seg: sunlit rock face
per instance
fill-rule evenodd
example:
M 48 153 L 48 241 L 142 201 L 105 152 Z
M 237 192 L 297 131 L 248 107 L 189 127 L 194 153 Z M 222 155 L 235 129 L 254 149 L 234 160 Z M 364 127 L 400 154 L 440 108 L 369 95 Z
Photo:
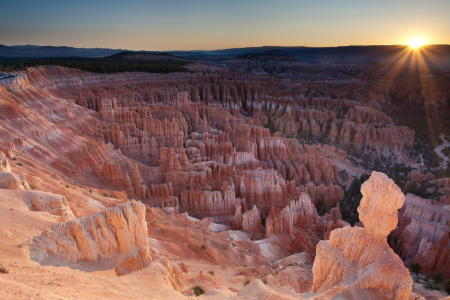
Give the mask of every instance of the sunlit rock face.
M 364 183 L 361 187 L 361 192 L 363 197 L 358 208 L 359 218 L 364 225 L 365 230 L 371 235 L 384 241 L 390 232 L 396 228 L 398 221 L 397 215 L 405 200 L 405 197 L 398 186 L 383 173 L 373 172 L 369 180 Z
M 55 216 L 59 222 L 64 222 L 76 219 L 69 205 L 67 200 L 64 196 L 55 194 L 38 191 L 28 191 L 24 198 L 24 203 L 28 206 L 30 210 L 35 211 L 45 211 Z
M 15 174 L 11 172 L 0 172 L 0 189 L 5 189 L 22 190 L 26 190 L 30 189 L 29 185 L 24 176 Z
M 145 208 L 143 204 L 134 200 L 103 211 L 95 215 L 59 224 L 45 231 L 31 241 L 30 252 L 30 258 L 34 260 L 45 264 L 59 258 L 71 262 L 82 261 L 95 262 L 101 259 L 115 259 L 123 257 L 129 257 L 119 263 L 117 272 L 121 274 L 143 267 L 150 261 L 147 233 L 147 226 L 145 218 Z
M 342 293 L 337 287 L 345 287 L 345 297 L 352 299 L 409 299 L 413 283 L 408 271 L 404 266 L 402 261 L 387 244 L 386 238 L 389 233 L 397 225 L 397 211 L 403 205 L 404 197 L 394 182 L 383 173 L 373 172 L 370 178 L 362 186 L 363 199 L 358 209 L 364 228 L 353 228 L 349 227 L 333 230 L 328 241 L 322 241 L 317 245 L 316 256 L 313 267 L 313 273 L 314 279 L 312 292 L 321 293 L 335 288 L 337 293 Z
M 9 162 L 5 153 L 1 151 L 0 152 L 0 171 L 5 172 L 11 172 L 11 166 Z

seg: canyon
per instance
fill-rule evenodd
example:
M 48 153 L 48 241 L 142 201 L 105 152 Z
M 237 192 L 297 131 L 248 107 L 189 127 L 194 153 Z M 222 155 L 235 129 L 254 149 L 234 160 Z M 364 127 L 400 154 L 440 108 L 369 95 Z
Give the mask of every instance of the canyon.
M 345 70 L 353 66 L 306 65 L 300 62 L 272 60 L 270 56 L 257 61 L 243 58 L 218 62 L 197 62 L 186 65 L 190 72 L 164 74 L 133 72 L 106 74 L 55 66 L 36 66 L 19 72 L 17 76 L 0 80 L 0 266 L 9 272 L 0 275 L 1 299 L 25 298 L 48 299 L 73 298 L 130 298 L 179 299 L 194 295 L 197 285 L 206 293 L 202 297 L 217 299 L 330 299 L 334 297 L 346 299 L 437 299 L 447 296 L 444 291 L 428 290 L 408 269 L 413 262 L 421 264 L 422 276 L 441 273 L 447 281 L 450 275 L 448 178 L 430 173 L 438 169 L 413 169 L 418 163 L 417 143 L 422 140 L 415 131 L 391 116 L 389 108 L 398 107 L 388 82 L 380 81 L 377 88 L 354 84 Z M 371 174 L 361 187 L 361 197 L 352 200 L 358 222 L 345 218 L 351 206 L 346 201 L 355 182 Z M 442 101 L 448 91 L 443 88 L 432 92 L 431 83 L 424 81 L 423 90 L 437 107 L 445 105 Z M 395 83 L 409 97 L 410 105 L 416 105 L 420 98 L 406 81 Z M 323 81 L 328 74 L 334 74 L 338 84 Z

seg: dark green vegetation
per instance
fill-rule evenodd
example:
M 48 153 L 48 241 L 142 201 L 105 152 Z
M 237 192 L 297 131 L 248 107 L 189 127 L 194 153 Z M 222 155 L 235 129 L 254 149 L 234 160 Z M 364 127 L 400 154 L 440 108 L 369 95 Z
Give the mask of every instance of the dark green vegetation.
M 196 286 L 192 288 L 194 292 L 195 295 L 198 296 L 203 295 L 205 293 L 204 289 L 200 286 Z
M 424 283 L 426 288 L 429 289 L 445 291 L 446 293 L 450 293 L 450 279 L 448 278 L 444 278 L 443 274 L 442 273 L 438 273 L 428 274 L 425 278 L 421 278 L 419 275 L 422 269 L 421 265 L 419 263 L 412 261 L 410 265 L 410 270 L 414 273 L 416 274 L 419 283 Z
M 410 265 L 410 269 L 413 273 L 414 272 L 418 277 L 421 270 L 421 265 L 419 263 L 412 261 Z
M 425 286 L 426 288 L 431 289 L 445 291 L 446 293 L 450 293 L 450 279 L 448 278 L 444 278 L 442 274 L 443 273 L 435 273 L 427 276 L 425 280 L 426 281 Z
M 139 58 L 141 59 L 131 59 L 125 55 L 116 55 L 100 58 L 82 58 L 78 57 L 56 58 L 34 59 L 36 58 L 0 58 L 0 71 L 7 72 L 12 72 L 16 70 L 22 70 L 28 67 L 32 67 L 42 65 L 53 65 L 80 69 L 86 71 L 98 73 L 136 72 L 160 73 L 183 72 L 189 72 L 184 66 L 190 61 L 177 59 L 169 55 L 153 55 L 151 59 Z
M 421 156 L 426 167 L 425 173 L 429 171 L 436 175 L 437 178 L 450 177 L 450 168 L 444 169 L 440 158 L 434 150 L 442 142 L 439 136 L 443 133 L 446 137 L 450 135 L 450 118 L 448 118 L 448 111 L 434 111 L 423 109 L 417 109 L 415 110 L 411 110 L 406 113 L 399 111 L 390 115 L 396 120 L 396 125 L 406 126 L 415 130 L 415 138 L 413 147 L 410 149 L 405 149 L 413 160 L 420 161 L 420 156 Z M 450 98 L 447 102 L 450 109 Z
M 269 116 L 268 117 L 268 123 L 263 126 L 264 128 L 268 128 L 269 129 L 271 134 L 272 134 L 278 131 L 278 130 L 274 123 L 273 122 L 273 118 Z
M 362 198 L 362 195 L 360 191 L 362 185 L 369 177 L 368 173 L 354 179 L 347 190 L 346 190 L 344 194 L 344 198 L 340 202 L 340 206 L 343 219 L 353 225 L 359 221 L 359 217 L 358 215 L 357 208 Z

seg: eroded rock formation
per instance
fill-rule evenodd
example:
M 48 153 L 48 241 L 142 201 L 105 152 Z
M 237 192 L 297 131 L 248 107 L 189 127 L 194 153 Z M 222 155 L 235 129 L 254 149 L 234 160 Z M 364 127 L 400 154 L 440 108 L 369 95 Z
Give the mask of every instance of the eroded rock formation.
M 12 172 L 11 167 L 8 161 L 7 157 L 4 152 L 0 151 L 0 171 L 3 172 Z
M 28 191 L 24 198 L 24 203 L 28 206 L 30 210 L 39 211 L 44 211 L 48 212 L 53 215 L 57 216 L 59 222 L 64 222 L 76 219 L 65 196 L 59 195 L 37 191 Z
M 0 172 L 0 189 L 4 189 L 23 190 L 28 190 L 30 189 L 29 185 L 24 176 L 15 174 L 11 172 Z
M 36 261 L 45 263 L 50 258 L 61 258 L 70 262 L 79 261 L 96 261 L 100 259 L 110 259 L 124 257 L 129 257 L 125 261 L 120 262 L 118 268 L 120 275 L 127 270 L 132 270 L 145 265 L 149 258 L 145 255 L 148 251 L 147 226 L 145 218 L 145 208 L 143 204 L 135 201 L 131 201 L 103 211 L 95 215 L 88 217 L 59 224 L 43 232 L 40 236 L 36 237 L 31 241 L 30 250 L 30 258 Z
M 320 217 L 318 215 L 316 209 L 312 203 L 310 198 L 303 192 L 297 201 L 292 200 L 283 210 L 272 208 L 270 215 L 266 218 L 266 237 L 269 237 L 273 234 L 292 233 L 294 225 L 298 225 L 300 228 L 315 231 L 319 224 Z
M 421 265 L 423 272 L 432 273 L 437 273 L 442 272 L 444 276 L 450 277 L 450 262 L 449 233 L 448 229 L 450 222 L 450 212 L 449 207 L 438 203 L 434 203 L 430 200 L 419 197 L 412 194 L 407 194 L 405 203 L 399 214 L 399 224 L 395 231 L 391 234 L 391 241 L 393 248 L 397 250 L 405 260 L 409 262 L 413 261 L 417 262 Z
M 321 293 L 334 288 L 340 287 L 339 293 L 345 293 L 346 297 L 357 299 L 381 298 L 392 299 L 408 299 L 412 289 L 412 280 L 407 269 L 403 265 L 402 261 L 387 244 L 386 238 L 390 231 L 394 229 L 397 224 L 397 210 L 403 205 L 404 196 L 394 182 L 383 173 L 373 172 L 369 180 L 364 183 L 361 189 L 363 196 L 358 210 L 361 220 L 364 224 L 364 228 L 349 227 L 333 230 L 328 241 L 321 241 L 317 246 L 316 256 L 313 267 L 313 273 L 314 279 L 312 292 Z
M 260 212 L 256 205 L 254 205 L 252 210 L 250 210 L 246 212 L 242 215 L 242 230 L 243 230 L 253 235 L 255 235 L 259 236 L 261 233 L 261 221 Z

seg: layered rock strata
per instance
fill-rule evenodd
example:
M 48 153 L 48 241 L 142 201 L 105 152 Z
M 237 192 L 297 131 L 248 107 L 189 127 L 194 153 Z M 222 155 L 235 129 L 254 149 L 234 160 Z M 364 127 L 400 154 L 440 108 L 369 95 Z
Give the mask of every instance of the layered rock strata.
M 45 231 L 39 236 L 32 239 L 30 247 L 30 258 L 39 262 L 45 262 L 50 257 L 63 259 L 70 262 L 81 261 L 90 261 L 94 262 L 101 259 L 129 257 L 119 263 L 118 274 L 122 274 L 128 270 L 133 270 L 146 265 L 151 258 L 147 256 L 149 249 L 147 234 L 147 224 L 145 218 L 145 207 L 141 202 L 131 201 L 103 211 L 95 215 L 59 224 Z

